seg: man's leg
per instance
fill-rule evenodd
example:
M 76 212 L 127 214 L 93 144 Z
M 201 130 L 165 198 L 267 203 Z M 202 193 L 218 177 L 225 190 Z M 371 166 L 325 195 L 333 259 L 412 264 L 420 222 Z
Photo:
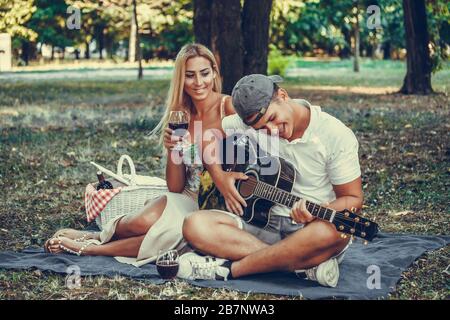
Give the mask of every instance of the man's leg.
M 316 266 L 332 257 L 343 250 L 349 241 L 349 239 L 343 239 L 340 234 L 333 225 L 325 221 L 315 220 L 286 238 L 270 246 L 264 248 L 244 257 L 241 260 L 233 262 L 231 266 L 231 273 L 233 277 L 240 277 L 246 275 L 280 270 L 287 271 L 293 271 L 301 269 L 307 269 Z
M 203 253 L 234 261 L 239 260 L 255 252 L 268 247 L 268 245 L 249 233 L 239 228 L 239 223 L 237 219 L 227 214 L 215 211 L 211 211 L 202 210 L 193 213 L 185 219 L 183 227 L 183 237 L 195 248 Z

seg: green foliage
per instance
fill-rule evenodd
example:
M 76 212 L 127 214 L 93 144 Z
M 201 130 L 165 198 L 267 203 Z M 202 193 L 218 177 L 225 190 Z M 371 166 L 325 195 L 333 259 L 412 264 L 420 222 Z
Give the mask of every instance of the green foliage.
M 286 71 L 289 65 L 291 60 L 289 56 L 284 56 L 280 50 L 274 45 L 270 43 L 269 47 L 268 64 L 268 74 L 272 75 L 276 74 L 281 76 L 285 76 L 286 75 Z
M 32 14 L 36 11 L 36 7 L 34 4 L 34 0 L 17 0 L 13 1 L 9 0 L 0 0 L 0 33 L 8 33 L 12 36 L 19 36 L 31 40 L 35 40 L 37 36 L 37 33 L 26 26 L 27 21 L 31 18 Z
M 403 9 L 402 5 L 401 0 L 378 0 L 381 7 L 381 18 L 382 28 L 381 32 L 382 38 L 382 46 L 389 46 L 392 50 L 401 48 L 405 48 L 405 32 L 403 20 Z
M 433 73 L 443 69 L 445 66 L 445 62 L 448 61 L 448 53 L 450 49 L 450 2 L 441 0 L 435 1 L 427 1 L 427 14 L 428 27 L 430 31 L 431 53 L 432 67 Z
M 141 39 L 143 47 L 143 55 L 144 59 L 156 58 L 165 59 L 174 59 L 176 55 L 183 45 L 194 40 L 192 18 L 193 16 L 192 1 L 183 0 L 172 3 L 169 7 L 162 7 L 157 10 L 158 21 L 153 21 L 151 27 L 152 32 L 148 35 L 144 35 Z
M 33 14 L 28 24 L 27 24 L 31 29 L 35 30 L 38 35 L 37 40 L 39 42 L 44 43 L 63 48 L 72 44 L 73 42 L 68 32 L 69 30 L 65 27 L 65 23 L 67 6 L 64 0 L 36 0 L 36 5 L 37 9 Z

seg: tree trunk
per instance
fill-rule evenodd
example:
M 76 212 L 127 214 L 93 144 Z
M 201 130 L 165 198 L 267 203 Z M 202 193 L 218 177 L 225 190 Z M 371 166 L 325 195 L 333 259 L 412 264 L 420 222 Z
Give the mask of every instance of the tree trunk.
M 384 43 L 382 47 L 383 53 L 383 59 L 385 60 L 389 60 L 391 57 L 391 43 L 392 42 L 388 41 Z
M 113 42 L 112 37 L 108 36 L 106 36 L 105 41 L 106 54 L 109 59 L 113 59 Z
M 52 44 L 51 49 L 51 59 L 53 62 L 54 58 L 55 48 Z
M 433 92 L 431 84 L 431 71 L 432 71 L 429 47 L 429 37 L 425 4 L 425 0 L 403 0 L 404 21 L 407 53 L 407 72 L 400 92 L 404 94 L 421 94 L 426 95 Z
M 194 15 L 193 22 L 195 41 L 204 45 L 210 48 L 211 46 L 211 14 L 212 10 L 213 0 L 194 0 Z
M 22 45 L 21 58 L 25 63 L 25 64 L 27 67 L 29 63 L 30 49 L 30 44 L 28 40 L 22 40 Z
M 351 56 L 351 49 L 352 43 L 351 38 L 351 30 L 350 30 L 346 28 L 342 28 L 341 31 L 343 34 L 345 41 L 346 44 L 340 52 L 339 55 L 341 59 L 349 59 Z
M 243 73 L 242 45 L 241 22 L 241 7 L 240 0 L 230 0 L 224 1 L 216 0 L 213 4 L 212 21 L 214 22 L 211 29 L 211 48 L 219 54 L 219 63 L 221 72 L 223 79 L 223 93 L 230 94 L 237 81 L 242 77 Z
M 133 13 L 135 25 L 136 33 L 136 47 L 135 45 L 136 50 L 136 54 L 138 62 L 138 80 L 141 80 L 143 77 L 142 60 L 140 42 L 139 32 L 139 28 L 137 16 L 137 9 L 136 0 L 133 0 Z
M 131 18 L 130 33 L 129 40 L 128 61 L 131 62 L 135 62 L 137 57 L 136 53 L 137 45 L 137 41 L 136 36 L 137 38 L 136 21 L 136 17 L 134 13 L 135 7 L 135 1 L 133 0 L 133 5 L 132 3 L 133 9 L 131 14 Z
M 103 25 L 99 25 L 96 34 L 97 32 L 97 38 L 99 54 L 99 59 L 101 60 L 103 59 L 104 41 L 104 37 L 103 33 L 104 31 L 104 27 Z
M 246 0 L 244 4 L 242 19 L 242 30 L 244 46 L 243 69 L 244 75 L 257 73 L 262 74 L 267 74 L 268 45 L 269 41 L 269 33 L 270 15 L 272 4 L 272 0 Z
M 85 59 L 90 59 L 90 47 L 89 42 L 85 42 L 85 48 L 86 46 L 85 53 Z
M 360 65 L 359 67 L 360 61 L 360 40 L 359 21 L 359 12 L 357 4 L 356 6 L 356 22 L 354 26 L 354 68 L 354 72 L 359 72 L 360 70 Z

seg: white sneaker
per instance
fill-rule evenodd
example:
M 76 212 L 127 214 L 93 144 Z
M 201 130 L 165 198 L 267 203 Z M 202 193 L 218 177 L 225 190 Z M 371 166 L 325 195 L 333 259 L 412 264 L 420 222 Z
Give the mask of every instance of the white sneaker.
M 189 252 L 180 256 L 179 261 L 179 270 L 176 276 L 183 279 L 194 280 L 200 279 L 209 280 L 222 280 L 227 281 L 231 271 L 228 265 L 232 264 L 229 260 L 217 258 L 210 256 L 201 256 L 194 252 Z
M 315 267 L 305 270 L 297 270 L 296 274 L 300 277 L 306 278 L 313 281 L 316 281 L 322 285 L 332 287 L 336 287 L 339 279 L 339 266 L 338 262 L 336 258 L 332 258 L 322 263 Z

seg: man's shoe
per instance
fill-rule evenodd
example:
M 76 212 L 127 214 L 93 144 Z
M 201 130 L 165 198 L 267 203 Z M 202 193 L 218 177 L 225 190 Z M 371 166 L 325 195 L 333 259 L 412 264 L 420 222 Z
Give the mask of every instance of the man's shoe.
M 339 279 L 339 267 L 338 262 L 336 258 L 332 258 L 322 263 L 315 267 L 305 270 L 297 270 L 296 273 L 299 277 L 308 279 L 314 281 L 316 281 L 322 285 L 332 287 L 336 287 Z
M 202 279 L 207 280 L 220 280 L 227 281 L 231 274 L 231 261 L 224 259 L 217 258 L 210 256 L 201 256 L 194 252 L 189 252 L 180 256 L 179 261 L 179 270 L 176 276 L 183 279 L 194 280 Z

